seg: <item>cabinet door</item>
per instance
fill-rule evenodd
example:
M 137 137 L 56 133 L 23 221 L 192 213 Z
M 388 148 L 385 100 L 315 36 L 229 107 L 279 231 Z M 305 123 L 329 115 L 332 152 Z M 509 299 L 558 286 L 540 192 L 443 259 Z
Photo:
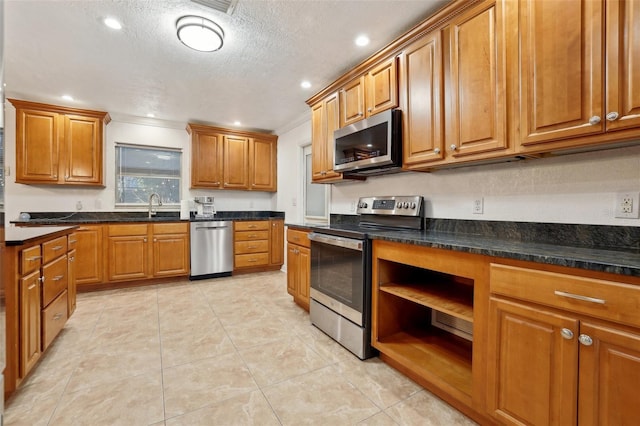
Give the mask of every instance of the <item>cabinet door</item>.
M 288 244 L 287 247 L 287 291 L 295 300 L 296 290 L 298 286 L 300 264 L 299 266 L 299 257 L 296 245 Z
M 254 190 L 275 192 L 277 189 L 277 173 L 276 169 L 277 155 L 277 141 L 269 140 L 251 139 L 249 154 L 250 162 L 249 166 L 250 176 L 250 189 Z
M 374 68 L 367 73 L 366 80 L 367 85 L 366 92 L 366 115 L 367 117 L 398 106 L 398 87 L 396 57 L 393 57 Z
M 640 40 L 640 21 L 638 17 L 640 13 L 640 2 L 627 0 L 625 1 L 606 1 L 606 105 L 605 114 L 607 131 L 636 127 L 640 127 L 640 54 L 638 54 L 638 44 Z
M 16 138 L 16 183 L 57 183 L 58 179 L 59 156 L 59 117 L 57 113 L 35 110 L 17 109 Z
M 361 76 L 346 84 L 340 91 L 340 128 L 363 119 L 365 115 L 365 76 Z
M 158 277 L 167 276 L 175 276 L 188 275 L 189 271 L 189 237 L 185 234 L 176 234 L 174 235 L 154 235 L 153 242 L 153 275 Z
M 20 377 L 24 377 L 30 370 L 40 357 L 41 351 L 41 314 L 40 291 L 40 272 L 36 271 L 20 279 Z
M 441 31 L 435 31 L 416 42 L 404 50 L 400 58 L 400 64 L 401 76 L 400 81 L 403 94 L 403 164 L 407 169 L 417 168 L 425 163 L 442 159 L 445 153 L 444 146 L 442 115 L 443 104 L 442 95 L 442 54 Z
M 148 237 L 139 235 L 137 236 L 112 236 L 108 237 L 108 279 L 112 281 L 143 279 L 149 277 L 148 268 Z
M 271 265 L 282 265 L 284 262 L 284 220 L 273 220 L 273 219 L 269 221 L 271 226 L 270 227 L 271 230 L 270 235 L 270 261 Z
M 602 49 L 603 1 L 584 0 L 568 1 L 530 1 L 520 0 L 520 33 L 521 39 L 520 70 L 521 98 L 520 121 L 521 143 L 526 147 L 548 141 L 599 133 L 604 130 L 603 104 L 603 53 Z
M 68 314 L 69 318 L 76 308 L 76 266 L 77 264 L 75 259 L 77 251 L 75 249 L 68 252 L 67 256 L 68 260 L 68 286 L 67 290 Z
M 298 285 L 296 290 L 297 300 L 300 305 L 307 310 L 309 310 L 310 284 L 310 268 L 311 262 L 310 253 L 310 249 L 305 247 L 298 247 L 299 255 L 299 274 L 297 283 Z
M 314 182 L 329 179 L 335 180 L 341 178 L 341 174 L 333 171 L 334 155 L 335 144 L 333 134 L 339 127 L 339 122 L 340 118 L 338 93 L 334 93 L 312 107 L 312 179 Z
M 576 424 L 577 418 L 576 410 L 578 370 L 578 321 L 560 314 L 525 305 L 492 298 L 490 302 L 490 310 L 488 352 L 492 361 L 488 366 L 488 390 L 487 401 L 489 413 L 505 424 L 558 425 L 567 425 Z M 565 334 L 574 333 L 573 337 L 569 339 L 563 337 L 563 329 Z
M 99 283 L 103 282 L 103 227 L 99 225 L 93 226 L 82 226 L 75 232 L 76 240 L 76 253 L 75 257 L 76 271 L 76 284 L 83 285 L 81 284 Z
M 447 44 L 446 53 L 445 82 L 446 104 L 446 146 L 453 158 L 467 155 L 504 150 L 507 146 L 507 138 L 506 87 L 504 19 L 503 0 L 485 2 L 457 18 L 444 32 Z
M 640 415 L 640 405 L 638 401 L 637 385 L 640 381 L 640 334 L 597 324 L 586 321 L 581 323 L 580 334 L 588 337 L 594 342 L 590 345 L 580 344 L 579 401 L 578 405 L 580 425 L 617 425 L 636 424 Z
M 222 136 L 218 134 L 204 134 L 193 131 L 192 136 L 191 186 L 191 188 L 220 188 L 222 180 Z
M 64 120 L 64 144 L 60 154 L 63 166 L 61 171 L 64 175 L 61 180 L 65 183 L 70 184 L 76 183 L 101 185 L 103 181 L 102 172 L 103 158 L 102 149 L 102 121 L 97 118 L 74 115 L 65 115 Z
M 223 187 L 231 189 L 249 189 L 248 179 L 249 139 L 244 137 L 225 135 L 224 140 L 223 156 L 224 160 L 223 167 L 224 180 Z

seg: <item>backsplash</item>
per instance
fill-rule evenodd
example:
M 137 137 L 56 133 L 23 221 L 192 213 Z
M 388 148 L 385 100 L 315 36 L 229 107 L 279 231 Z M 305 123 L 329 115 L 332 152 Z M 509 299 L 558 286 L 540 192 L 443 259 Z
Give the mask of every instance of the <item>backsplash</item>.
M 425 218 L 424 227 L 426 231 L 439 234 L 455 234 L 481 236 L 516 241 L 566 246 L 640 252 L 640 227 L 626 226 L 594 225 L 545 223 L 496 221 L 491 221 Z M 354 224 L 358 222 L 360 216 L 354 215 L 331 214 L 331 224 Z

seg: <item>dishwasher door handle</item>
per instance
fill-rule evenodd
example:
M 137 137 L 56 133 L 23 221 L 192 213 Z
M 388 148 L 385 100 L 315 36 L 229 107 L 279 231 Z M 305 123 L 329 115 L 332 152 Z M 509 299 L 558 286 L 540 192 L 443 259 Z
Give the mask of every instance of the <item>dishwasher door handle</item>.
M 199 230 L 208 230 L 225 229 L 230 227 L 228 226 L 204 226 L 200 227 L 197 227 L 194 229 Z

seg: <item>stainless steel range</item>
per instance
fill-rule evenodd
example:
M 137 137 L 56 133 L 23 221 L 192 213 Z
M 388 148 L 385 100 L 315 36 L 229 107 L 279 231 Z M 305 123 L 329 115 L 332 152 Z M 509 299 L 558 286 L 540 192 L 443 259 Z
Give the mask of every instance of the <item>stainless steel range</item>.
M 401 229 L 423 230 L 424 205 L 422 196 L 380 196 L 359 198 L 357 211 L 359 219 L 353 223 L 343 224 L 333 224 L 327 227 L 314 227 L 309 235 L 311 242 L 311 264 L 310 315 L 312 323 L 361 359 L 369 358 L 376 353 L 370 345 L 371 325 L 371 242 L 369 237 L 371 233 L 395 232 Z

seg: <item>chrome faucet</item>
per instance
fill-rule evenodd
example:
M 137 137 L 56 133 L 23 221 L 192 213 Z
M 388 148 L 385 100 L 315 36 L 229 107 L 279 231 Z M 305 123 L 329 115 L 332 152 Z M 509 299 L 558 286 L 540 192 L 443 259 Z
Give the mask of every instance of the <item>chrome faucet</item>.
M 156 197 L 157 199 L 158 207 L 162 206 L 162 202 L 161 198 L 159 194 L 154 192 L 149 195 L 148 204 L 148 217 L 150 218 L 156 215 L 156 211 L 153 210 L 153 198 Z

